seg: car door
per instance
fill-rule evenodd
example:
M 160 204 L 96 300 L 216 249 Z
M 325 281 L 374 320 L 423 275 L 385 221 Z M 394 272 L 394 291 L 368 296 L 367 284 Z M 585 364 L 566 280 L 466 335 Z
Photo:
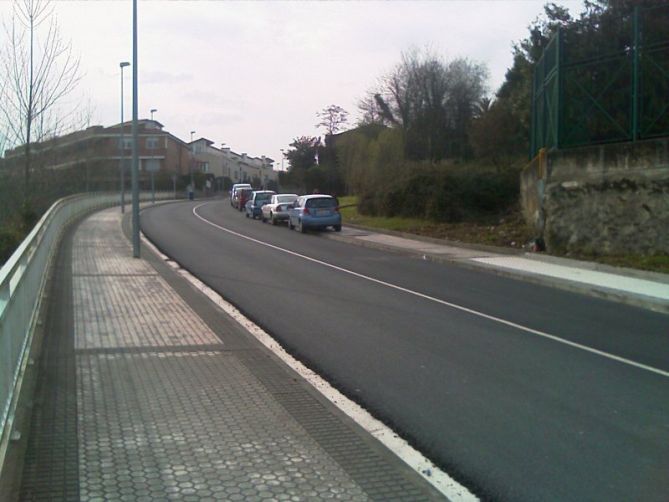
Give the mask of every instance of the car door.
M 296 225 L 298 219 L 300 208 L 303 203 L 303 198 L 299 196 L 294 203 L 290 206 L 289 213 L 289 218 L 292 225 Z

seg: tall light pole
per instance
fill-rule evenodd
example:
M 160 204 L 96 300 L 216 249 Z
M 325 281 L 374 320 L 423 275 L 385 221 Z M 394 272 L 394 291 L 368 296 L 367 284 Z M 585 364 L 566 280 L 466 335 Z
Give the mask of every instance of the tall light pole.
M 124 97 L 123 88 L 124 88 L 123 71 L 124 67 L 130 66 L 130 62 L 121 62 L 119 66 L 121 70 L 121 100 L 120 107 L 121 111 L 120 146 L 120 179 L 121 213 L 125 213 L 125 175 L 124 154 L 125 150 L 124 139 Z
M 140 258 L 139 211 L 139 163 L 138 140 L 138 60 L 137 19 L 137 4 L 138 0 L 133 0 L 133 62 L 132 66 L 133 74 L 133 108 L 132 131 L 133 138 L 132 149 L 132 168 L 131 172 L 132 186 L 132 229 L 133 257 Z
M 284 149 L 280 149 L 281 153 L 282 153 L 281 164 L 281 170 L 283 173 L 284 167 L 284 160 L 285 156 Z
M 153 120 L 153 114 L 159 110 L 155 109 L 156 108 L 150 110 L 151 120 Z
M 191 187 L 194 193 L 195 186 L 194 188 L 193 171 L 193 164 L 194 160 L 193 155 L 193 137 L 196 131 L 190 131 L 191 140 L 190 145 L 191 143 L 191 161 L 189 165 L 190 169 L 189 168 L 190 174 L 190 181 Z

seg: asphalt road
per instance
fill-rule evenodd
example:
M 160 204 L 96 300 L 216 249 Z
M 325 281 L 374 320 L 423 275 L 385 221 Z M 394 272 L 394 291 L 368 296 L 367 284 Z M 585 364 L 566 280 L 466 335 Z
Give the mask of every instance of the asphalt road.
M 142 230 L 161 250 L 222 295 L 282 343 L 284 347 L 401 434 L 477 495 L 493 500 L 669 500 L 669 376 L 651 370 L 669 371 L 669 316 L 451 265 L 435 263 L 336 241 L 318 233 L 302 234 L 248 219 L 230 207 L 227 200 L 162 205 L 142 212 Z M 621 357 L 621 362 L 545 337 L 549 335 Z M 647 365 L 651 371 L 629 363 Z

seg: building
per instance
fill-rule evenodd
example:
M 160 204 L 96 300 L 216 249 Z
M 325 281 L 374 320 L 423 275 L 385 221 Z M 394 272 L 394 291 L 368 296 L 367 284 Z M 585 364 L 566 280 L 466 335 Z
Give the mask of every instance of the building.
M 84 172 L 89 182 L 89 189 L 111 189 L 118 181 L 122 154 L 128 174 L 131 165 L 132 149 L 132 139 L 131 122 L 106 127 L 96 126 L 38 143 L 33 143 L 31 148 L 33 169 L 40 172 L 67 171 Z M 154 120 L 139 120 L 138 125 L 139 146 L 138 150 L 140 174 L 141 178 L 148 178 L 148 173 L 152 172 L 163 178 L 172 179 L 188 173 L 191 157 L 190 146 L 175 136 L 164 130 L 162 124 Z M 9 168 L 23 162 L 25 151 L 23 145 L 5 152 L 4 167 Z M 124 134 L 122 150 L 121 146 L 121 130 Z
M 144 119 L 138 121 L 140 183 L 147 180 L 152 172 L 163 189 L 183 188 L 192 174 L 202 173 L 216 180 L 215 189 L 222 190 L 226 185 L 239 181 L 255 182 L 258 187 L 267 187 L 270 181 L 276 182 L 278 177 L 273 168 L 273 160 L 266 157 L 257 158 L 233 152 L 229 148 L 217 149 L 212 141 L 203 138 L 187 143 L 165 130 L 159 121 Z M 107 127 L 96 126 L 38 143 L 33 143 L 31 148 L 32 158 L 31 165 L 34 172 L 54 174 L 67 171 L 80 178 L 85 177 L 85 190 L 115 189 L 118 185 L 122 155 L 128 175 L 130 171 L 132 151 L 132 122 L 128 122 Z M 2 166 L 6 169 L 22 166 L 25 153 L 23 146 L 6 151 Z M 123 132 L 123 149 L 121 149 L 121 132 Z M 129 184 L 129 175 L 125 178 Z
M 205 138 L 201 138 L 191 143 L 196 171 L 212 175 L 216 179 L 220 186 L 227 186 L 233 183 L 248 182 L 259 188 L 265 188 L 274 183 L 278 183 L 278 174 L 273 168 L 273 159 L 263 156 L 259 158 L 255 157 L 250 157 L 245 153 L 238 154 L 228 147 L 220 148 L 215 147 L 213 142 Z

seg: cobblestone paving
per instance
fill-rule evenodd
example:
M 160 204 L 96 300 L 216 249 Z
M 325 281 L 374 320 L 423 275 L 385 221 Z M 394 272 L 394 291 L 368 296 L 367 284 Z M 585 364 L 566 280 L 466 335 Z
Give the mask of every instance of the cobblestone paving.
M 131 258 L 131 246 L 123 236 L 118 215 L 105 211 L 94 215 L 81 224 L 75 236 L 72 267 L 75 326 L 75 349 L 81 349 L 216 344 L 221 342 L 180 297 L 174 293 L 166 283 L 147 262 Z
M 77 356 L 80 500 L 305 500 L 309 499 L 368 500 L 359 486 L 318 445 L 234 355 L 217 350 L 198 350 L 197 345 L 224 348 L 217 337 L 146 262 L 130 258 L 130 248 L 122 234 L 118 215 L 106 210 L 87 219 L 75 234 L 73 249 L 73 288 L 75 345 Z
M 80 402 L 79 403 L 81 500 L 94 500 L 99 497 L 134 500 L 183 499 L 191 495 L 193 500 L 301 500 L 315 498 L 328 498 L 340 500 L 367 500 L 366 496 L 339 466 L 329 458 L 233 355 L 207 352 L 108 354 L 79 356 Z
M 122 233 L 118 208 L 94 214 L 79 226 L 71 242 L 71 262 L 67 261 L 65 288 L 72 292 L 60 306 L 73 313 L 60 322 L 62 334 L 50 340 L 68 364 L 46 358 L 44 363 L 57 377 L 62 391 L 52 392 L 47 370 L 43 382 L 46 398 L 42 407 L 33 416 L 33 428 L 41 431 L 31 436 L 21 495 L 22 500 L 145 501 L 166 500 L 202 501 L 319 500 L 431 500 L 434 494 L 385 453 L 369 445 L 374 442 L 360 436 L 263 351 L 254 348 L 230 349 L 146 261 L 131 259 L 131 248 Z M 62 410 L 59 422 L 48 418 L 51 410 Z

